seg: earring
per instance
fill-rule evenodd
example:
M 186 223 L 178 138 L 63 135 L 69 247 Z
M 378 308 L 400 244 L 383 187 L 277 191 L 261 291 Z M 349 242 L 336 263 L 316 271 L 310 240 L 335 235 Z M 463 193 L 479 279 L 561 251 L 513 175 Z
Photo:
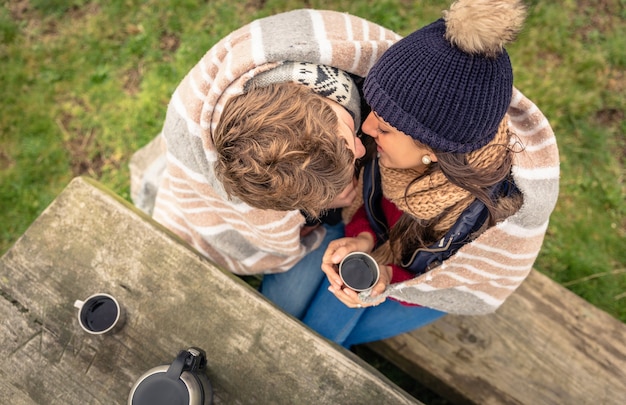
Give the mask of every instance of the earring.
M 432 161 L 429 155 L 424 155 L 421 159 L 421 160 L 424 165 L 428 166 Z

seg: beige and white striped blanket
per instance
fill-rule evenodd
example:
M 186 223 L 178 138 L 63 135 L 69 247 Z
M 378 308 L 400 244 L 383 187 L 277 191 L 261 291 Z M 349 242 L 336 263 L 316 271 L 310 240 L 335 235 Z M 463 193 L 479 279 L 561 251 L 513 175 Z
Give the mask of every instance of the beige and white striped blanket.
M 305 219 L 297 211 L 285 212 L 254 209 L 236 200 L 229 200 L 213 173 L 214 151 L 211 140 L 211 131 L 218 121 L 221 109 L 227 99 L 241 92 L 245 82 L 255 75 L 287 60 L 302 61 L 330 65 L 364 77 L 375 61 L 399 36 L 375 24 L 351 15 L 331 11 L 297 10 L 254 21 L 229 35 L 212 48 L 181 82 L 171 99 L 162 133 L 146 150 L 159 156 L 158 143 L 165 141 L 165 171 L 158 186 L 154 217 L 216 263 L 237 274 L 278 272 L 287 270 L 321 241 L 321 232 L 315 232 L 302 241 L 298 233 Z M 519 212 L 484 233 L 475 241 L 465 246 L 441 266 L 412 280 L 390 286 L 385 294 L 401 300 L 459 314 L 481 314 L 495 311 L 528 275 L 539 252 L 558 195 L 559 179 L 559 158 L 555 137 L 547 120 L 533 103 L 515 88 L 509 112 L 511 128 L 523 142 L 526 150 L 515 155 L 513 173 L 516 183 L 524 195 L 524 203 Z M 142 177 L 159 171 L 158 164 L 132 172 L 132 191 L 135 203 L 150 199 L 151 188 L 142 183 Z

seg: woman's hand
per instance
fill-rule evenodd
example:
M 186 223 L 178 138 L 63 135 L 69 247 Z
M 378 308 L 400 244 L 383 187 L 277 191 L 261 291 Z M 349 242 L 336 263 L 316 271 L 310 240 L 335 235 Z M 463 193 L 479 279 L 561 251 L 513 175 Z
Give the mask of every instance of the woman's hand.
M 330 284 L 329 291 L 333 293 L 336 297 L 346 305 L 350 307 L 355 308 L 377 305 L 384 301 L 384 299 L 373 303 L 366 304 L 360 301 L 357 292 L 345 286 L 340 277 L 338 271 L 338 265 L 347 254 L 357 251 L 369 253 L 373 248 L 374 244 L 374 240 L 371 234 L 364 232 L 355 237 L 342 238 L 332 241 L 329 245 L 322 259 L 322 268 L 328 279 Z M 380 269 L 380 274 L 379 281 L 372 288 L 371 297 L 379 296 L 385 290 L 391 279 L 392 267 L 379 265 Z
M 341 288 L 343 283 L 338 273 L 338 265 L 345 256 L 351 252 L 358 251 L 369 253 L 373 247 L 374 243 L 372 235 L 368 233 L 362 233 L 355 237 L 347 237 L 338 239 L 330 242 L 323 256 L 321 268 L 326 275 L 331 285 L 337 288 Z
M 365 303 L 360 300 L 357 292 L 344 286 L 341 288 L 336 288 L 331 284 L 329 290 L 338 299 L 350 308 L 363 308 L 371 306 L 376 306 L 385 301 L 386 298 L 384 297 L 377 301 Z M 380 269 L 380 274 L 379 281 L 372 287 L 371 296 L 373 298 L 382 294 L 390 283 L 392 271 L 391 266 L 379 265 Z

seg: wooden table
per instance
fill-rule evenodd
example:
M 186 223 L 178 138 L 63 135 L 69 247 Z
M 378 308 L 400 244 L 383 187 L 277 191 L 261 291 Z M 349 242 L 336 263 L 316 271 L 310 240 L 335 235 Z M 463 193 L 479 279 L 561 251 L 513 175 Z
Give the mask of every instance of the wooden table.
M 134 382 L 146 371 L 158 365 L 170 363 L 180 350 L 196 345 L 207 352 L 209 378 L 215 388 L 215 404 L 416 404 L 415 400 L 353 354 L 320 338 L 297 321 L 281 312 L 240 279 L 216 267 L 159 225 L 92 180 L 76 178 L 0 260 L 0 404 L 124 404 Z M 114 335 L 92 336 L 82 331 L 77 322 L 74 301 L 97 292 L 106 292 L 115 296 L 128 313 L 124 329 Z

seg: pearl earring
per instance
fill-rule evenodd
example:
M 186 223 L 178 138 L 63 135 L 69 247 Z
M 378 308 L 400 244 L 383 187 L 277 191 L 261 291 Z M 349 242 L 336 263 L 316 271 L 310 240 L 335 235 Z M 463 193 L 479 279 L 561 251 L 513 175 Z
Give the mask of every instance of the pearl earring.
M 429 155 L 424 155 L 421 159 L 421 160 L 423 164 L 428 166 L 432 161 Z

